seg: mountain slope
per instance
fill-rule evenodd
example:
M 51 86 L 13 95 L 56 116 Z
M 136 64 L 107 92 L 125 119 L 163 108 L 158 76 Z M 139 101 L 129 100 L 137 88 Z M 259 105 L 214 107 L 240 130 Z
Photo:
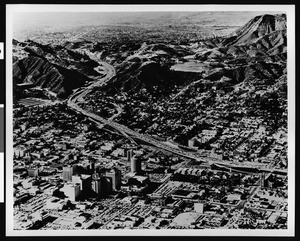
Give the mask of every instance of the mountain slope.
M 285 14 L 281 14 L 279 15 L 263 15 L 255 17 L 246 24 L 234 32 L 227 38 L 222 42 L 224 46 L 233 45 L 237 45 L 250 44 L 258 38 L 262 37 L 271 33 L 275 31 L 282 30 L 286 29 L 286 16 Z
M 85 82 L 89 80 L 87 77 L 74 70 L 70 70 L 60 66 L 51 64 L 46 60 L 39 57 L 33 56 L 29 56 L 14 63 L 13 68 L 13 80 L 14 84 L 28 83 L 32 83 L 34 86 L 38 86 L 42 88 L 47 88 L 52 91 L 58 94 L 58 96 L 63 97 L 71 93 L 72 89 L 82 86 Z

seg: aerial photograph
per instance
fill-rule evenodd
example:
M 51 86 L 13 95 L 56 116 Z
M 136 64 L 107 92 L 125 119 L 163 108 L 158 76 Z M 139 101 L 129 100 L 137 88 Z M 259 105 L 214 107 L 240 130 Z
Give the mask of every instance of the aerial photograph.
M 13 170 L 13 230 L 85 230 L 160 229 L 164 230 L 179 229 L 262 229 L 283 230 L 288 228 L 288 146 L 287 47 L 287 17 L 286 12 L 216 11 L 98 12 L 27 12 L 14 13 L 12 48 L 13 122 Z

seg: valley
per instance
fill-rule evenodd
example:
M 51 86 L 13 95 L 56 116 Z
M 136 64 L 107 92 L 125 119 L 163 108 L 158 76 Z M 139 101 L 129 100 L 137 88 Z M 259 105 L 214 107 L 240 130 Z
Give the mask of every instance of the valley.
M 287 151 L 287 55 L 286 14 L 246 15 L 250 18 L 238 27 L 228 20 L 228 25 L 221 25 L 222 13 L 218 19 L 213 17 L 215 13 L 193 16 L 182 13 L 173 24 L 152 25 L 146 17 L 141 17 L 139 24 L 131 22 L 97 26 L 83 26 L 58 32 L 45 31 L 37 35 L 38 29 L 27 36 L 37 36 L 33 39 L 13 40 L 14 130 L 14 170 L 18 177 L 13 181 L 18 197 L 15 212 L 18 229 L 35 228 L 37 224 L 46 229 L 63 227 L 69 229 L 164 228 L 168 229 L 181 228 L 203 229 L 208 228 L 246 228 L 285 229 L 287 224 L 287 171 L 289 166 Z M 24 215 L 33 215 L 24 205 L 30 204 L 34 208 L 35 198 L 47 204 L 42 208 L 56 221 L 52 223 L 32 224 L 20 221 Z M 25 182 L 44 183 L 54 190 L 52 194 L 37 190 L 38 197 L 32 195 Z M 86 217 L 85 221 L 72 222 L 82 211 Z M 57 197 L 61 206 L 45 200 L 50 197 Z M 64 221 L 61 210 L 68 210 L 68 221 Z M 29 201 L 21 196 L 23 191 L 28 194 Z M 77 185 L 80 179 L 81 186 L 76 197 Z M 158 14 L 158 22 L 163 22 L 164 17 Z M 70 198 L 66 204 L 63 193 Z M 232 13 L 226 13 L 233 18 L 238 18 Z M 139 218 L 141 212 L 146 218 Z

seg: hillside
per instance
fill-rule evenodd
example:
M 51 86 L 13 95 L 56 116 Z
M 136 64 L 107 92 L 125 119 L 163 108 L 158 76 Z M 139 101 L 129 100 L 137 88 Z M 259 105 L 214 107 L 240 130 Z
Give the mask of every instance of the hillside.
M 73 89 L 83 86 L 87 82 L 93 81 L 102 76 L 102 75 L 94 69 L 100 65 L 97 62 L 91 59 L 86 55 L 60 45 L 49 45 L 51 44 L 44 45 L 31 40 L 27 40 L 24 42 L 20 42 L 16 40 L 13 40 L 13 79 L 16 86 L 15 95 L 16 99 L 21 96 L 24 97 L 20 88 L 16 85 L 30 82 L 36 87 L 45 88 L 57 94 L 61 98 L 66 98 L 71 93 Z
M 65 97 L 73 91 L 71 90 L 84 85 L 85 82 L 89 79 L 75 70 L 70 70 L 58 65 L 51 64 L 46 60 L 36 56 L 29 56 L 15 62 L 13 66 L 13 80 L 14 84 L 31 83 L 35 86 L 48 89 L 55 93 L 60 97 Z
M 81 106 L 108 118 L 112 117 L 116 121 L 141 132 L 170 138 L 186 146 L 187 140 L 206 127 L 214 128 L 224 122 L 228 122 L 245 117 L 263 118 L 274 129 L 286 124 L 286 60 L 287 52 L 286 15 L 267 15 L 256 16 L 243 26 L 226 36 L 209 37 L 178 44 L 173 42 L 135 41 L 127 39 L 108 42 L 92 42 L 88 40 L 68 41 L 63 44 L 40 44 L 33 41 L 14 42 L 15 48 L 14 83 L 22 83 L 30 81 L 36 85 L 44 88 L 48 88 L 66 98 L 72 89 L 82 86 L 86 81 L 96 81 L 102 75 L 94 71 L 98 64 L 96 59 L 108 62 L 116 68 L 116 76 L 104 87 L 96 88 L 86 96 Z M 173 66 L 180 66 L 177 71 Z
M 87 103 L 82 105 L 94 111 L 92 99 L 111 97 L 115 100 L 115 105 L 123 105 L 123 111 L 115 120 L 125 125 L 143 132 L 171 138 L 177 142 L 186 145 L 188 139 L 200 132 L 207 125 L 211 127 L 221 125 L 221 123 L 244 117 L 262 118 L 275 129 L 286 124 L 286 20 L 285 15 L 262 15 L 254 18 L 246 24 L 228 36 L 204 39 L 190 45 L 154 44 L 143 43 L 136 51 L 127 52 L 122 61 L 115 62 L 117 76 L 103 89 L 96 89 L 86 97 Z M 174 71 L 169 68 L 176 64 L 183 65 L 187 63 L 193 63 L 195 71 Z
M 230 45 L 234 45 L 251 44 L 252 42 L 257 40 L 258 38 L 263 37 L 273 32 L 286 29 L 286 17 L 285 13 L 280 15 L 263 15 L 255 17 L 251 20 L 245 25 L 235 31 L 226 38 L 222 43 L 226 46 Z

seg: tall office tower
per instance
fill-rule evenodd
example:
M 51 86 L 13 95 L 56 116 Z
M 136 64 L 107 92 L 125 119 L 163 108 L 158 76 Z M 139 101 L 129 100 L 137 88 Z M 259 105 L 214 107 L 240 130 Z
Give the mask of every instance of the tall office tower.
M 134 173 L 140 173 L 141 171 L 141 160 L 137 158 L 132 158 L 131 161 L 131 172 Z
M 106 176 L 102 176 L 101 178 L 100 176 L 101 184 L 101 193 L 106 194 L 110 194 L 112 191 L 112 180 L 111 178 Z
M 60 190 L 63 191 L 65 195 L 69 198 L 70 201 L 77 201 L 78 197 L 79 196 L 81 191 L 80 190 L 80 184 L 76 183 L 78 184 L 67 184 Z
M 72 181 L 73 169 L 73 167 L 71 166 L 65 166 L 64 168 L 63 166 L 62 179 L 65 181 Z
M 85 192 L 90 190 L 91 184 L 91 175 L 87 175 L 83 174 L 81 175 L 73 175 L 72 178 L 72 183 L 76 184 L 76 183 L 80 184 L 80 190 Z
M 93 175 L 92 176 L 92 180 L 91 187 L 92 185 L 92 190 L 98 194 L 102 193 L 101 192 L 101 178 L 99 174 L 95 171 Z
M 128 149 L 130 150 L 127 150 L 127 160 L 130 162 L 132 158 L 133 154 L 133 150 L 132 149 Z
M 106 172 L 105 176 L 109 178 L 111 178 L 112 184 L 112 189 L 115 190 L 120 190 L 121 184 L 121 171 L 119 170 L 120 169 L 114 168 L 108 172 Z

